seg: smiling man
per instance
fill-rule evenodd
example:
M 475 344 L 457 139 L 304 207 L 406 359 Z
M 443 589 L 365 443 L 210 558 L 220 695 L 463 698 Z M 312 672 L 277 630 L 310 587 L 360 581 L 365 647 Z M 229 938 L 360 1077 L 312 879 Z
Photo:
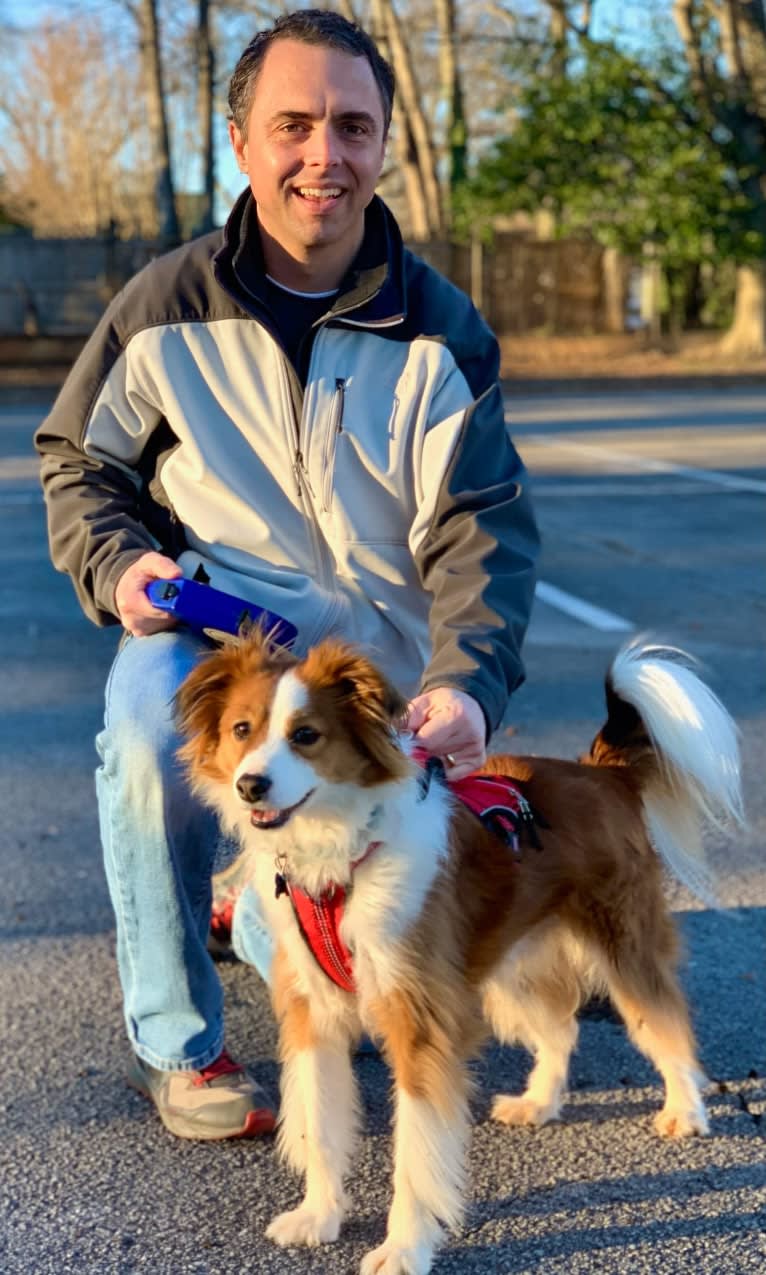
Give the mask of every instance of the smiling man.
M 151 605 L 145 589 L 152 580 L 191 576 L 285 617 L 298 629 L 298 654 L 334 633 L 366 648 L 401 691 L 411 696 L 408 727 L 456 780 L 482 763 L 488 738 L 523 677 L 520 649 L 532 602 L 537 538 L 521 464 L 505 430 L 497 343 L 467 297 L 405 248 L 396 221 L 376 194 L 395 93 L 392 72 L 367 34 L 335 13 L 307 9 L 281 18 L 247 45 L 230 82 L 230 139 L 248 183 L 223 228 L 151 263 L 114 299 L 38 433 L 53 562 L 71 575 L 84 611 L 96 624 L 121 624 L 124 632 L 108 683 L 97 787 L 106 872 L 116 917 L 118 966 L 132 1051 L 131 1083 L 153 1100 L 165 1125 L 180 1137 L 248 1137 L 274 1128 L 274 1113 L 253 1078 L 224 1051 L 222 990 L 206 946 L 212 905 L 211 876 L 219 831 L 187 785 L 179 765 L 172 704 L 176 689 L 210 642 Z M 226 907 L 235 951 L 269 977 L 271 947 L 252 890 L 246 887 Z
M 373 197 L 383 163 L 389 113 L 369 60 L 335 48 L 283 39 L 271 44 L 255 74 L 250 73 L 246 54 L 232 82 L 230 137 L 239 166 L 248 176 L 255 203 L 266 271 L 275 279 L 289 287 L 314 291 L 336 288 L 363 242 L 366 210 Z

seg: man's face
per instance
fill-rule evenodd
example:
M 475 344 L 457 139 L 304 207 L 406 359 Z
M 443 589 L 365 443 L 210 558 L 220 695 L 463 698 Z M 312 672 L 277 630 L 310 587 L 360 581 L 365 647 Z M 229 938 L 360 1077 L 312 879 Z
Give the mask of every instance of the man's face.
M 383 162 L 385 143 L 382 99 L 367 58 L 355 57 L 335 49 L 287 39 L 275 42 L 267 52 L 257 80 L 245 140 L 233 123 L 229 134 L 240 168 L 248 174 L 262 228 L 298 261 L 308 261 L 318 251 L 347 241 L 353 254 L 363 235 L 364 211 L 373 195 Z

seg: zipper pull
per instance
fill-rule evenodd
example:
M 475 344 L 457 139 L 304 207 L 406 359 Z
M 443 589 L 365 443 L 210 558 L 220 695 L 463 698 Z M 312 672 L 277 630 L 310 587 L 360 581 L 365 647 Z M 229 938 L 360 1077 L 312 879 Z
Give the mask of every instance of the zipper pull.
M 293 467 L 300 490 L 301 484 L 304 484 L 313 499 L 315 494 L 310 481 L 302 452 L 297 448 L 295 455 L 295 461 Z
M 345 401 L 345 393 L 346 379 L 337 377 L 335 382 L 337 407 L 335 424 L 337 435 L 343 432 L 343 416 Z
M 295 482 L 297 494 L 299 499 L 302 499 L 303 491 L 300 468 L 297 459 L 294 459 L 292 466 L 292 471 Z

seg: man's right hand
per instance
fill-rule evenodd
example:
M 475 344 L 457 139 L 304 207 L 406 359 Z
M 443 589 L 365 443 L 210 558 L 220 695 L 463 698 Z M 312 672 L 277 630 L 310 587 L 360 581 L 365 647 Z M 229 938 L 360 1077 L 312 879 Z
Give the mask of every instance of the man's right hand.
M 177 621 L 173 616 L 154 607 L 145 593 L 148 585 L 153 580 L 171 580 L 181 577 L 182 571 L 172 559 L 151 550 L 132 563 L 119 579 L 115 591 L 115 603 L 119 617 L 125 629 L 134 636 L 141 637 L 175 627 Z

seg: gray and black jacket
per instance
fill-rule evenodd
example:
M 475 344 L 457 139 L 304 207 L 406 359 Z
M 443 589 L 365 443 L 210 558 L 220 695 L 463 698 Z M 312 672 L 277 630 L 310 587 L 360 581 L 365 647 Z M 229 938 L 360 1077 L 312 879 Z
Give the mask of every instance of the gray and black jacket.
M 284 615 L 299 628 L 301 650 L 334 633 L 364 646 L 405 694 L 449 684 L 476 697 L 492 730 L 523 677 L 520 649 L 531 607 L 538 540 L 522 466 L 505 428 L 496 340 L 466 296 L 403 246 L 395 220 L 377 197 L 368 210 L 363 249 L 328 312 L 317 322 L 300 355 L 302 376 L 288 358 L 258 287 L 260 244 L 252 232 L 252 201 L 248 191 L 238 201 L 225 227 L 150 263 L 115 298 L 79 358 L 38 436 L 53 564 L 70 574 L 85 613 L 98 624 L 117 623 L 114 587 L 127 566 L 151 548 L 176 558 L 188 577 L 203 571 L 211 584 Z

